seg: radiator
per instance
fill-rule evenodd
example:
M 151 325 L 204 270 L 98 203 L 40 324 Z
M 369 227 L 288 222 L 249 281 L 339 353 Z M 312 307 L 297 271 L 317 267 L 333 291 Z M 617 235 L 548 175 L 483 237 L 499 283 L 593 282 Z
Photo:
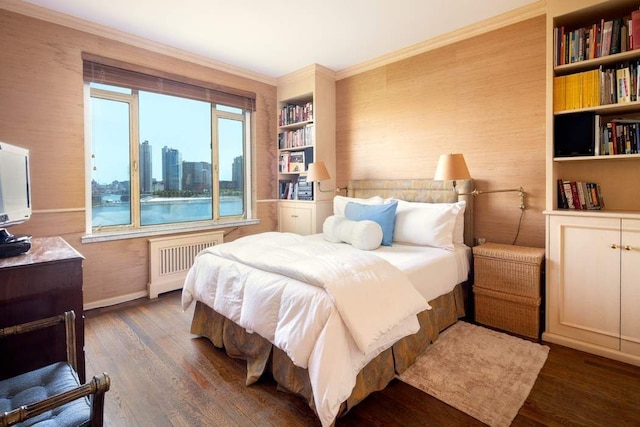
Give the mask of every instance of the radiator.
M 148 288 L 149 298 L 157 298 L 160 293 L 182 288 L 186 275 L 196 256 L 200 251 L 223 242 L 223 231 L 149 239 L 149 279 Z

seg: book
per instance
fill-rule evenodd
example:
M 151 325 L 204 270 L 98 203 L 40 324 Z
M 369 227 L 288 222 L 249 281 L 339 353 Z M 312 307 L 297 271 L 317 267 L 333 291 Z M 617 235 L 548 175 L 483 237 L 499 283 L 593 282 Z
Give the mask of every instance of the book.
M 580 209 L 586 210 L 588 205 L 587 202 L 587 197 L 585 194 L 583 184 L 582 182 L 576 182 L 575 185 L 578 195 Z
M 630 86 L 631 82 L 630 70 L 628 64 L 621 64 L 616 70 L 617 103 L 631 102 L 631 90 Z
M 623 22 L 621 17 L 620 17 L 613 19 L 611 35 L 611 39 L 610 54 L 616 54 L 621 52 L 621 33 Z
M 305 153 L 306 152 L 302 151 L 289 152 L 289 172 L 303 172 L 306 170 L 305 165 Z
M 602 105 L 615 104 L 617 101 L 616 76 L 615 69 L 610 67 L 604 68 L 603 66 L 600 71 L 601 83 L 601 89 L 600 104 Z
M 606 56 L 610 54 L 611 43 L 612 37 L 613 23 L 612 19 L 604 22 L 602 32 L 602 37 L 601 56 Z
M 586 182 L 579 182 L 580 187 L 581 185 L 583 196 L 584 194 L 585 202 L 585 209 L 594 209 L 593 201 L 592 201 L 590 192 Z
M 599 205 L 598 209 L 604 209 L 604 202 L 603 198 L 601 194 L 601 189 L 600 184 L 596 183 L 593 183 L 596 189 L 596 193 L 598 200 Z
M 600 84 L 600 72 L 598 68 L 593 70 L 584 72 L 582 80 L 583 80 L 583 87 L 581 108 L 599 106 L 600 104 L 600 95 L 601 91 Z
M 290 156 L 288 152 L 284 152 L 279 154 L 279 172 L 284 173 L 288 173 L 289 171 Z
M 553 80 L 554 90 L 553 95 L 553 104 L 554 112 L 562 111 L 567 109 L 566 106 L 566 76 L 556 76 Z
M 553 47 L 554 61 L 554 65 L 557 66 L 562 65 L 563 61 L 562 56 L 563 48 L 564 26 L 554 28 L 554 32 L 553 34 L 554 40 Z
M 608 143 L 606 151 L 607 151 L 607 154 L 612 155 L 617 154 L 616 151 L 616 141 L 617 139 L 615 122 L 607 122 L 606 126 L 608 133 Z
M 564 192 L 566 196 L 567 205 L 568 209 L 575 209 L 574 201 L 570 181 L 563 181 Z
M 582 204 L 579 196 L 577 182 L 575 181 L 569 181 L 571 192 L 573 199 L 573 203 L 574 209 L 581 210 L 582 208 Z
M 631 14 L 631 27 L 630 31 L 631 37 L 631 50 L 634 50 L 640 48 L 640 10 L 634 10 Z
M 558 179 L 557 182 L 557 186 L 558 208 L 564 209 L 568 209 L 569 207 L 567 202 L 567 198 L 564 187 L 562 179 Z

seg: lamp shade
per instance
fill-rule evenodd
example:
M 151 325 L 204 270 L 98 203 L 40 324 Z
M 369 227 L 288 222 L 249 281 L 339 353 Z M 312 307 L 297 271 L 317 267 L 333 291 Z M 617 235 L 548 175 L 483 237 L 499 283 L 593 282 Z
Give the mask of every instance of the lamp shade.
M 470 179 L 471 177 L 462 153 L 458 153 L 456 154 L 444 154 L 440 156 L 434 178 L 436 180 L 453 180 Z
M 328 172 L 324 162 L 317 162 L 315 163 L 311 163 L 308 165 L 307 176 L 307 182 L 314 182 L 326 180 L 330 179 L 330 176 Z

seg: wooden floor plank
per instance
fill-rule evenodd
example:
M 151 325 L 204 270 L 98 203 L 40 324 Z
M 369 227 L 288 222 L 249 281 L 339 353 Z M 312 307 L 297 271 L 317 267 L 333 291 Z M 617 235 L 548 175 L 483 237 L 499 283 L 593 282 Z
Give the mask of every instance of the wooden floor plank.
M 278 390 L 274 380 L 267 375 L 254 385 L 245 387 L 246 366 L 244 361 L 229 358 L 223 350 L 215 348 L 208 340 L 191 335 L 189 331 L 193 308 L 183 311 L 180 305 L 180 291 L 163 294 L 156 300 L 143 299 L 111 307 L 87 311 L 85 325 L 87 376 L 106 371 L 111 377 L 112 385 L 105 402 L 105 426 L 277 426 L 320 426 L 318 419 L 302 398 Z M 640 368 L 559 346 L 550 344 L 551 351 L 531 393 L 513 423 L 516 427 L 550 425 L 619 426 L 640 426 Z M 398 380 L 394 380 L 385 389 L 370 396 L 337 421 L 335 426 L 479 426 L 483 424 L 450 406 Z

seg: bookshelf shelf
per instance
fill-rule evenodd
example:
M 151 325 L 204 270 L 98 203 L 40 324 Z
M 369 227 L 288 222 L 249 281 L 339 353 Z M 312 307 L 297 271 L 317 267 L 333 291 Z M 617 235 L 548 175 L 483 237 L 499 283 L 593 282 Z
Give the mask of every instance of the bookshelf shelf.
M 585 161 L 589 162 L 596 161 L 627 160 L 636 160 L 640 159 L 640 154 L 618 154 L 614 155 L 609 155 L 587 156 L 558 157 L 553 158 L 553 162 L 568 162 Z
M 286 130 L 293 130 L 305 127 L 306 126 L 314 123 L 313 120 L 309 120 L 305 121 L 299 122 L 283 125 L 279 127 L 281 131 Z
M 589 107 L 557 111 L 553 112 L 556 116 L 560 115 L 584 112 L 595 112 L 599 114 L 605 114 L 609 115 L 618 114 L 623 114 L 636 112 L 640 110 L 640 101 L 633 101 L 631 102 L 621 103 L 601 105 Z
M 630 50 L 616 54 L 604 56 L 597 58 L 585 60 L 568 64 L 559 65 L 554 67 L 554 73 L 557 75 L 564 75 L 587 70 L 599 67 L 599 66 L 617 62 L 622 62 L 640 58 L 640 50 Z

